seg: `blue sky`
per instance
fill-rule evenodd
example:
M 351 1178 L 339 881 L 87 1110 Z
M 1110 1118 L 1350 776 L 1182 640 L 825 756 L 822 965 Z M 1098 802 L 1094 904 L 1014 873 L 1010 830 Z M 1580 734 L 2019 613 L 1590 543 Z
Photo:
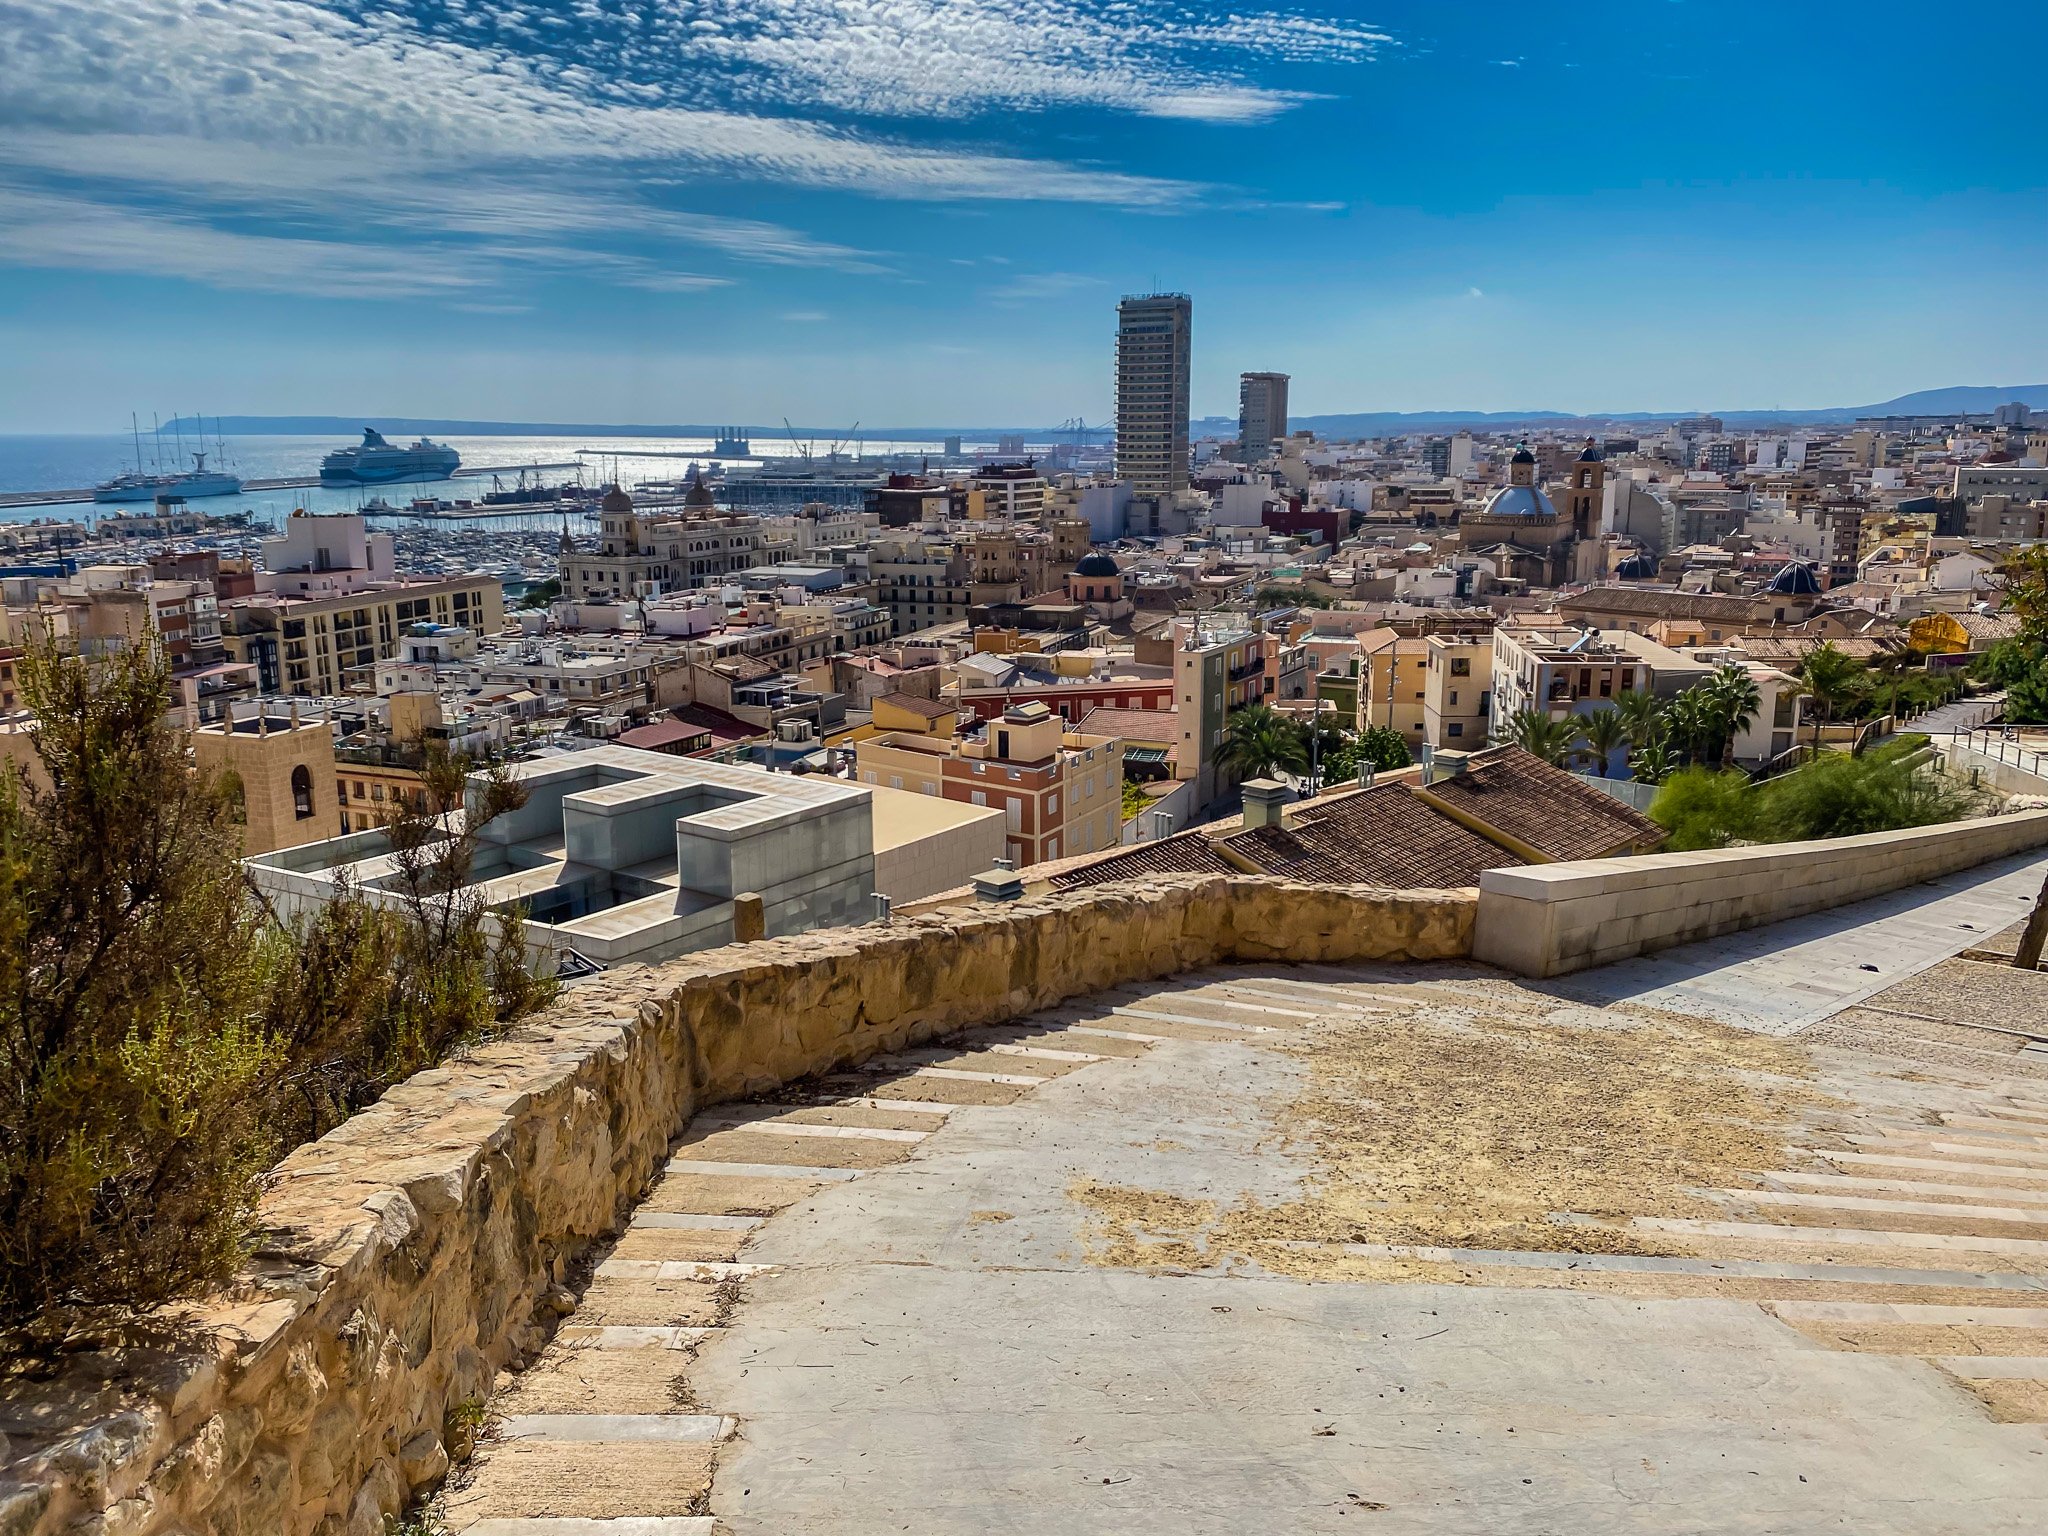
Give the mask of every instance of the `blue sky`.
M 1297 412 L 1390 409 L 1684 409 L 1855 404 L 1949 383 L 2035 383 L 2048 373 L 2048 150 L 2038 108 L 2038 52 L 1904 3 L 1667 0 L 1222 6 L 1129 0 L 0 0 L 0 357 L 0 431 L 118 430 L 130 411 L 419 414 L 512 419 L 993 425 L 1106 415 L 1114 298 L 1158 285 L 1195 294 L 1196 413 L 1233 412 L 1239 370 L 1291 371 Z

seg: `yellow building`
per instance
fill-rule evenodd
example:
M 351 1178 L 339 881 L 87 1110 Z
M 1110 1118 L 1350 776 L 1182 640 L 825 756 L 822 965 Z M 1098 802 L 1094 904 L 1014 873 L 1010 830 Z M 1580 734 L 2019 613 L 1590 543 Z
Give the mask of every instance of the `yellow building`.
M 1358 727 L 1389 726 L 1401 732 L 1413 750 L 1426 740 L 1429 643 L 1427 637 L 1402 635 L 1386 627 L 1361 633 L 1358 640 L 1359 654 Z
M 230 717 L 192 733 L 195 762 L 204 772 L 233 772 L 241 787 L 244 853 L 261 854 L 338 836 L 342 830 L 332 728 L 327 719 L 304 719 L 295 705 L 286 713 L 263 709 Z
M 1490 731 L 1491 635 L 1430 635 L 1425 642 L 1423 682 L 1423 738 L 1434 748 L 1474 750 L 1486 743 Z

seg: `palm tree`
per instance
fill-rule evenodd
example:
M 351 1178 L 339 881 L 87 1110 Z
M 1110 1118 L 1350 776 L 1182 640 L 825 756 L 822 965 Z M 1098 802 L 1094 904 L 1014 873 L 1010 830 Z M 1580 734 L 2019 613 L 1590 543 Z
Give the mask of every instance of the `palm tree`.
M 1696 685 L 1679 694 L 1666 705 L 1663 716 L 1671 741 L 1689 762 L 1699 763 L 1704 756 L 1703 745 L 1713 734 L 1715 723 L 1712 706 L 1702 686 Z
M 1561 765 L 1578 736 L 1578 722 L 1572 718 L 1555 719 L 1538 709 L 1523 709 L 1501 722 L 1495 733 L 1495 739 L 1513 744 L 1553 765 Z
M 1723 663 L 1702 687 L 1706 690 L 1718 737 L 1718 762 L 1725 767 L 1733 738 L 1752 726 L 1762 706 L 1761 694 L 1754 679 L 1746 669 L 1734 663 Z
M 1605 778 L 1614 752 L 1630 742 L 1629 729 L 1618 707 L 1602 709 L 1583 719 L 1580 729 L 1598 776 Z
M 1640 748 L 1664 736 L 1663 702 L 1647 689 L 1623 691 L 1615 699 L 1615 709 L 1622 721 L 1629 741 Z
M 1309 760 L 1306 733 L 1300 725 L 1264 704 L 1253 704 L 1236 711 L 1227 721 L 1220 759 L 1243 780 L 1269 777 L 1276 769 L 1298 774 L 1306 770 Z
M 1923 660 L 1905 639 L 1892 637 L 1881 641 L 1881 650 L 1871 659 L 1870 668 L 1889 678 L 1889 710 L 1896 728 L 1898 720 L 1900 682 L 1905 673 L 1921 668 Z
M 1861 669 L 1855 661 L 1828 642 L 1824 642 L 1806 655 L 1801 668 L 1801 676 L 1805 692 L 1812 697 L 1819 708 L 1814 734 L 1814 752 L 1819 753 L 1823 723 L 1832 721 L 1835 710 L 1853 695 L 1852 680 Z
M 1661 784 L 1676 768 L 1676 763 L 1662 739 L 1653 739 L 1637 747 L 1630 757 L 1631 772 L 1637 782 L 1653 785 Z

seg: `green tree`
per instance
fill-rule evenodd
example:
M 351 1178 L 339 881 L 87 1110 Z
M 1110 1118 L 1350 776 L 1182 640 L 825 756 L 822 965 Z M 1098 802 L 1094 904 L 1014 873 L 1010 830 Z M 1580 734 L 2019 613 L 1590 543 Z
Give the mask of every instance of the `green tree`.
M 1646 689 L 1623 691 L 1615 697 L 1615 708 L 1626 729 L 1628 739 L 1635 747 L 1642 747 L 1664 738 L 1663 702 Z
M 1837 711 L 1853 697 L 1861 667 L 1830 642 L 1824 642 L 1807 654 L 1799 668 L 1803 689 L 1813 700 L 1816 710 L 1813 746 L 1817 754 L 1820 749 L 1822 727 L 1832 721 Z
M 1277 770 L 1297 774 L 1304 772 L 1308 765 L 1307 735 L 1299 724 L 1264 704 L 1251 704 L 1233 713 L 1227 721 L 1220 759 L 1243 780 L 1268 777 Z
M 1755 825 L 1758 840 L 1777 842 L 1841 837 L 1935 824 L 1955 819 L 1968 810 L 1964 795 L 1952 781 L 1938 774 L 1918 771 L 1907 762 L 1908 753 L 1895 745 L 1859 756 L 1825 753 L 1790 773 L 1759 785 Z
M 1554 765 L 1562 765 L 1578 736 L 1578 722 L 1572 718 L 1555 719 L 1539 709 L 1524 709 L 1500 722 L 1495 731 L 1496 739 L 1512 744 Z
M 1377 771 L 1391 771 L 1408 766 L 1414 761 L 1408 742 L 1400 731 L 1386 725 L 1372 725 L 1350 737 L 1342 748 L 1328 757 L 1325 764 L 1325 781 L 1331 783 L 1357 779 L 1362 769 L 1369 765 Z
M 2025 547 L 2011 556 L 2001 571 L 2004 608 L 2019 620 L 2021 640 L 2030 644 L 2048 646 L 2048 544 L 2037 543 Z
M 275 1149 L 263 1108 L 282 1057 L 261 1024 L 269 988 L 264 930 L 243 897 L 231 785 L 191 772 L 182 740 L 165 718 L 170 666 L 160 650 L 147 646 L 92 659 L 61 653 L 46 636 L 32 639 L 18 663 L 21 696 L 37 718 L 30 732 L 46 786 L 10 771 L 0 775 L 0 1242 L 0 1326 L 19 1326 L 62 1309 L 156 1304 L 224 1278 L 240 1258 L 263 1174 Z
M 1706 707 L 1714 727 L 1717 764 L 1726 766 L 1728 753 L 1734 738 L 1753 724 L 1761 707 L 1761 694 L 1755 681 L 1746 668 L 1733 663 L 1723 663 L 1701 687 L 1707 694 Z
M 1651 785 L 1659 785 L 1665 782 L 1677 768 L 1676 760 L 1661 737 L 1655 737 L 1634 749 L 1630 756 L 1630 768 L 1635 781 Z
M 1618 707 L 1608 707 L 1582 718 L 1581 734 L 1586 746 L 1586 755 L 1592 761 L 1597 776 L 1606 777 L 1613 754 L 1629 743 L 1630 736 L 1628 726 Z
M 557 579 L 549 578 L 536 583 L 524 593 L 517 606 L 523 609 L 544 609 L 549 607 L 562 596 L 563 584 Z
M 1755 805 L 1748 777 L 1736 771 L 1721 771 L 1697 765 L 1681 769 L 1663 781 L 1646 814 L 1667 829 L 1666 850 L 1675 851 L 1720 848 L 1751 837 Z

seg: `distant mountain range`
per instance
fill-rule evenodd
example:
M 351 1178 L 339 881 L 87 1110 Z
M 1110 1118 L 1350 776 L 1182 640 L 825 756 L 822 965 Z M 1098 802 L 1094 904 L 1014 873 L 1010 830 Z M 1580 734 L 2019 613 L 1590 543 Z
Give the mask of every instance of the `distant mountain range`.
M 611 424 L 487 421 L 366 415 L 362 416 L 234 416 L 205 419 L 203 431 L 239 435 L 353 435 L 371 423 L 389 435 L 653 437 L 709 437 L 727 428 L 709 424 Z M 1472 427 L 1499 430 L 1525 424 L 1552 430 L 1621 425 L 1655 426 L 1701 412 L 1625 412 L 1577 413 L 1549 410 L 1490 412 L 1452 411 L 1346 413 L 1290 417 L 1290 426 L 1337 439 Z M 1842 424 L 1873 415 L 1987 414 L 2010 401 L 2048 412 L 2048 383 L 2006 386 L 1961 386 L 1920 391 L 1870 405 L 1792 410 L 1707 410 L 1733 428 Z M 1071 426 L 868 427 L 860 436 L 871 441 L 937 441 L 956 435 L 979 441 L 1014 434 L 1039 442 L 1072 438 Z M 1190 426 L 1195 436 L 1230 436 L 1237 430 L 1235 417 L 1212 416 L 1195 419 Z M 847 435 L 844 427 L 798 427 L 797 434 L 831 444 Z M 198 418 L 183 418 L 163 425 L 162 432 L 202 430 Z M 767 438 L 785 436 L 785 427 L 746 426 L 740 430 Z M 1092 428 L 1090 438 L 1106 436 L 1103 428 Z

